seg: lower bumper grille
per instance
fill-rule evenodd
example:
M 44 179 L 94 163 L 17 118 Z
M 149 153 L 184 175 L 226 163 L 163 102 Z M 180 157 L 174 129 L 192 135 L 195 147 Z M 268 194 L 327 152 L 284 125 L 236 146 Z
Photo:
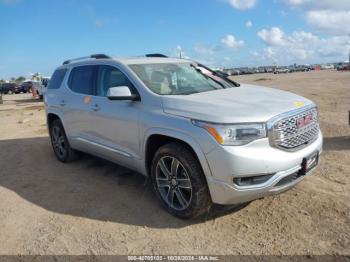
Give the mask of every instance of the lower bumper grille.
M 303 176 L 304 176 L 304 174 L 298 171 L 299 172 L 296 172 L 292 174 L 285 177 L 278 182 L 275 186 L 276 187 L 282 186 L 293 182 L 299 178 Z

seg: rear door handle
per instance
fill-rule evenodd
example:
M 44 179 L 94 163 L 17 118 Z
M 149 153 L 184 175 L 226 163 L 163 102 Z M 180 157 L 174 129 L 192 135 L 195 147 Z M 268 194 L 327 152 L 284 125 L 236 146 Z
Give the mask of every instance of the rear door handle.
M 95 104 L 90 108 L 94 111 L 99 111 L 100 110 L 100 106 L 96 104 Z
M 65 106 L 66 104 L 64 100 L 61 100 L 59 104 L 61 105 L 59 106 Z

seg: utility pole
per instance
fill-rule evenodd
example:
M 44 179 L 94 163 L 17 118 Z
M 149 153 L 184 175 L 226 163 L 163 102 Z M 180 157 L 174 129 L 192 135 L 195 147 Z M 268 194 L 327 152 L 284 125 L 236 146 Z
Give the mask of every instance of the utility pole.
M 182 48 L 179 44 L 176 48 L 180 59 L 182 58 Z
M 350 45 L 349 47 L 349 62 L 348 60 L 349 64 L 348 67 L 350 71 Z M 348 35 L 349 37 L 350 39 L 350 34 Z M 350 43 L 350 42 L 349 41 L 349 43 Z

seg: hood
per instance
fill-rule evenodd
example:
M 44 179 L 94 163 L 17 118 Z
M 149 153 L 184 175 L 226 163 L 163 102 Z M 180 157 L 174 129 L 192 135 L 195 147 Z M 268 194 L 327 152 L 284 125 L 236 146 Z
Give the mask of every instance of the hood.
M 266 122 L 271 118 L 282 113 L 313 104 L 310 100 L 289 92 L 266 87 L 243 84 L 239 87 L 217 90 L 188 95 L 175 95 L 162 97 L 164 112 L 170 114 L 189 118 L 199 120 L 217 123 L 233 123 L 256 122 Z

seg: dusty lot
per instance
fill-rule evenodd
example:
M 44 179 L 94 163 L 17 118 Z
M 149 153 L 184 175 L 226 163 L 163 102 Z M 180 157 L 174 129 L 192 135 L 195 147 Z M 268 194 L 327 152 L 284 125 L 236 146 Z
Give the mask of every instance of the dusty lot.
M 350 254 L 350 128 L 348 124 L 348 112 L 350 108 L 350 73 L 330 72 L 313 72 L 278 75 L 266 74 L 234 77 L 240 82 L 277 87 L 303 95 L 319 104 L 321 127 L 325 137 L 324 150 L 318 170 L 293 189 L 283 194 L 255 201 L 240 210 L 224 210 L 217 207 L 205 220 L 193 221 L 183 221 L 173 217 L 161 209 L 146 180 L 141 176 L 102 160 L 87 156 L 71 164 L 63 164 L 57 161 L 52 153 L 46 129 L 43 103 L 31 100 L 29 95 L 10 95 L 4 97 L 5 103 L 0 108 L 0 254 L 279 254 Z

